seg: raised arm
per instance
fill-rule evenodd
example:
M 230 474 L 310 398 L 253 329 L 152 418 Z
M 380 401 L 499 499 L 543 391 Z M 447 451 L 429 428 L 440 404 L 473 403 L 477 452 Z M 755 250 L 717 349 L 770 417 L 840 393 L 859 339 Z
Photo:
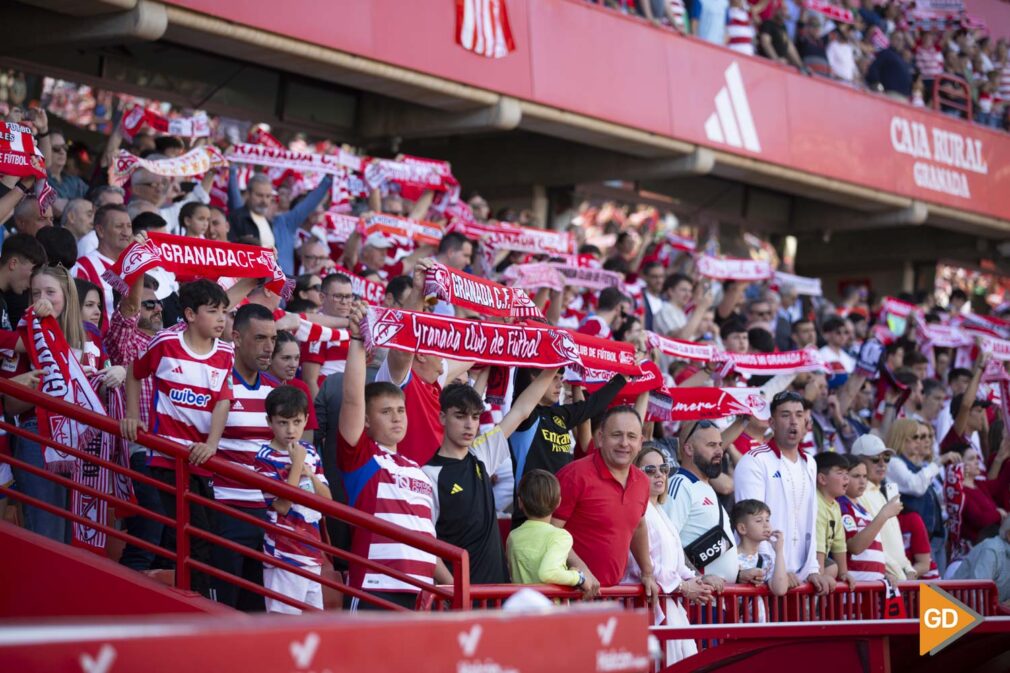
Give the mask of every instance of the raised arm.
M 422 312 L 424 305 L 424 283 L 430 260 L 419 260 L 415 266 L 413 274 L 413 286 L 404 309 Z M 387 356 L 387 364 L 392 382 L 397 385 L 401 385 L 409 373 L 413 362 L 413 353 L 394 350 L 389 350 Z
M 969 418 L 978 390 L 981 378 L 989 358 L 988 353 L 983 351 L 976 360 L 973 369 L 972 377 L 967 387 L 963 396 L 961 406 L 957 413 L 953 426 L 957 435 L 962 437 L 966 434 Z
M 365 428 L 365 397 L 364 393 L 366 369 L 366 355 L 360 331 L 360 322 L 368 308 L 363 302 L 358 302 L 352 309 L 350 314 L 351 324 L 349 330 L 351 335 L 343 381 L 343 395 L 339 417 L 339 433 L 350 446 L 356 446 Z
M 274 222 L 275 230 L 279 227 L 285 230 L 292 235 L 328 195 L 333 179 L 331 175 L 327 175 L 312 192 L 308 194 L 291 210 L 275 217 Z
M 521 423 L 531 415 L 542 397 L 546 392 L 559 370 L 555 369 L 544 369 L 526 388 L 523 392 L 513 403 L 509 411 L 498 425 L 506 439 L 511 436 Z

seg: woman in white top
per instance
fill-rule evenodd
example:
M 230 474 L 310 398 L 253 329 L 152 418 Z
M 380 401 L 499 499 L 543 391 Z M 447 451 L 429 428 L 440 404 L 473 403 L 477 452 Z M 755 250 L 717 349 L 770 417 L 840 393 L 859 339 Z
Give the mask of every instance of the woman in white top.
M 950 452 L 940 455 L 934 462 L 929 444 L 930 436 L 926 424 L 912 419 L 898 419 L 892 424 L 887 437 L 886 445 L 897 452 L 898 459 L 889 461 L 887 468 L 887 479 L 896 485 L 901 494 L 920 498 L 927 493 L 934 478 L 940 474 L 942 465 L 961 461 L 961 456 L 955 452 Z
M 650 446 L 641 450 L 634 463 L 645 472 L 650 481 L 650 500 L 646 514 L 650 546 L 650 555 L 654 569 L 654 578 L 664 595 L 657 604 L 657 623 L 669 626 L 688 626 L 687 615 L 679 600 L 669 594 L 678 589 L 683 599 L 707 602 L 711 600 L 712 590 L 687 564 L 679 534 L 676 528 L 659 506 L 665 500 L 667 492 L 667 481 L 671 466 L 662 450 L 655 446 Z M 666 647 L 666 666 L 670 665 L 697 653 L 696 643 L 692 640 L 668 640 Z M 630 552 L 624 583 L 635 584 L 640 583 L 641 571 Z

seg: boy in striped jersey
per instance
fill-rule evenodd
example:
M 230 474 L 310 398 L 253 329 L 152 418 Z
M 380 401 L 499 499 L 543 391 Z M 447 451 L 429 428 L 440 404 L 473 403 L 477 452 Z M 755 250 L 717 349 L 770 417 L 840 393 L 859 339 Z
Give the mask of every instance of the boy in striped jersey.
M 876 581 L 883 580 L 886 574 L 894 585 L 898 579 L 886 572 L 885 557 L 882 541 L 879 534 L 887 520 L 898 515 L 901 511 L 903 505 L 898 497 L 893 498 L 884 505 L 876 517 L 872 516 L 856 502 L 866 490 L 868 480 L 866 463 L 858 457 L 848 455 L 849 473 L 849 481 L 845 496 L 837 498 L 842 515 L 841 519 L 846 538 L 848 573 L 854 581 Z
M 213 499 L 211 473 L 200 466 L 215 455 L 228 417 L 232 396 L 231 376 L 234 360 L 232 345 L 220 339 L 225 327 L 225 315 L 229 301 L 223 289 L 210 280 L 202 279 L 181 286 L 179 296 L 186 324 L 185 330 L 164 329 L 152 338 L 147 349 L 132 365 L 126 384 L 126 416 L 121 422 L 122 435 L 131 441 L 136 441 L 138 427 L 147 427 L 139 420 L 141 381 L 153 376 L 154 392 L 150 416 L 153 425 L 151 432 L 189 448 L 190 475 L 189 490 L 203 497 Z M 152 451 L 149 461 L 152 476 L 169 485 L 176 486 L 175 459 Z M 210 514 L 204 506 L 192 503 L 190 507 L 190 521 L 195 527 L 210 531 Z M 211 544 L 203 538 L 190 536 L 192 558 L 209 564 Z M 159 491 L 164 510 L 169 519 L 176 517 L 176 497 L 174 493 Z M 205 595 L 210 596 L 209 579 L 201 573 L 193 572 L 192 587 Z M 175 528 L 166 526 L 163 533 L 162 546 L 175 551 Z
M 338 424 L 337 455 L 349 504 L 367 513 L 421 535 L 436 537 L 433 519 L 434 488 L 429 478 L 417 463 L 399 454 L 396 447 L 407 434 L 407 417 L 404 393 L 398 386 L 388 381 L 365 384 L 366 355 L 359 327 L 368 306 L 360 301 L 351 309 L 350 340 L 343 383 L 343 397 Z M 353 553 L 429 584 L 437 577 L 440 583 L 452 583 L 452 577 L 441 560 L 429 553 L 358 527 L 354 532 L 351 549 Z M 407 608 L 414 608 L 419 589 L 413 585 L 351 561 L 349 565 L 351 586 Z M 374 604 L 355 598 L 350 600 L 350 610 L 375 609 Z
M 309 400 L 302 391 L 291 386 L 281 386 L 272 389 L 265 399 L 265 414 L 274 439 L 268 444 L 262 445 L 255 459 L 255 469 L 266 476 L 329 499 L 332 495 L 324 475 L 321 458 L 313 446 L 300 440 L 308 418 Z M 265 537 L 265 553 L 283 562 L 277 565 L 263 564 L 264 587 L 319 609 L 323 607 L 321 585 L 317 582 L 284 569 L 283 563 L 320 575 L 324 559 L 321 550 L 303 541 L 267 533 Z M 268 518 L 270 523 L 321 542 L 319 525 L 322 515 L 313 509 L 263 492 L 263 500 L 269 507 Z M 300 614 L 302 610 L 275 599 L 266 598 L 267 612 Z

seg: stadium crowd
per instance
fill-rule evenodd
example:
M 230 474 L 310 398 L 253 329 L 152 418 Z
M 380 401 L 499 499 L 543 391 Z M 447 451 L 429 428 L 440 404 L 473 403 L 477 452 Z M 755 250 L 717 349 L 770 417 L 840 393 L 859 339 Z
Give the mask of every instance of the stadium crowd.
M 173 118 L 170 136 L 157 114 L 138 107 L 127 111 L 92 174 L 66 165 L 67 141 L 42 110 L 14 110 L 3 129 L 20 137 L 30 165 L 3 175 L 0 330 L 4 375 L 48 389 L 52 356 L 69 353 L 56 377 L 86 382 L 82 398 L 121 421 L 122 438 L 80 433 L 78 445 L 169 485 L 177 478 L 171 460 L 136 443 L 141 428 L 190 448 L 190 490 L 235 509 L 235 517 L 192 503 L 192 524 L 278 560 L 268 565 L 193 536 L 193 558 L 313 606 L 322 607 L 320 584 L 283 569 L 289 564 L 317 574 L 333 562 L 303 538 L 321 539 L 426 582 L 451 583 L 451 569 L 432 555 L 340 522 L 201 468 L 212 455 L 468 550 L 473 583 L 556 583 L 596 596 L 601 587 L 640 582 L 671 624 L 686 621 L 683 600 L 706 604 L 728 584 L 766 585 L 777 596 L 805 584 L 822 594 L 854 582 L 980 578 L 996 580 L 1002 601 L 1010 601 L 1010 435 L 1005 431 L 1010 321 L 975 312 L 960 288 L 941 306 L 930 295 L 881 297 L 858 285 L 834 303 L 823 296 L 818 280 L 774 270 L 767 258 L 726 259 L 651 208 L 584 204 L 563 230 L 546 229 L 527 212 L 492 212 L 479 194 L 463 201 L 448 164 L 414 157 L 375 160 L 329 144 L 327 152 L 293 151 L 257 125 L 244 143 L 214 147 L 199 137 L 195 119 Z M 52 480 L 0 462 L 0 484 L 59 508 L 80 511 L 79 497 Z M 90 480 L 78 459 L 23 437 L 7 436 L 9 455 L 38 468 Z M 348 583 L 387 601 L 414 608 L 416 587 L 351 561 Z M 248 610 L 299 611 L 197 572 L 193 587 L 223 603 Z M 65 518 L 22 502 L 22 525 L 53 540 L 90 544 Z M 176 498 L 142 480 L 121 484 L 105 481 L 98 488 L 125 490 L 144 508 L 174 518 Z M 139 540 L 173 550 L 175 530 L 139 514 L 120 522 Z M 5 417 L 30 432 L 54 433 L 53 417 L 8 396 Z M 167 567 L 164 558 L 128 544 L 119 562 L 140 572 Z M 303 535 L 291 540 L 251 524 L 250 517 Z M 691 643 L 671 642 L 669 659 L 690 655 Z M 502 536 L 498 519 L 511 519 L 511 532 Z
M 935 95 L 940 111 L 964 119 L 970 101 L 974 123 L 1008 130 L 1007 110 L 1010 99 L 1010 39 L 991 35 L 990 28 L 950 2 L 940 11 L 925 3 L 891 1 L 771 0 L 587 0 L 645 19 L 659 26 L 725 46 L 742 54 L 767 58 L 812 74 L 823 76 L 852 86 L 881 92 L 917 106 L 933 105 Z

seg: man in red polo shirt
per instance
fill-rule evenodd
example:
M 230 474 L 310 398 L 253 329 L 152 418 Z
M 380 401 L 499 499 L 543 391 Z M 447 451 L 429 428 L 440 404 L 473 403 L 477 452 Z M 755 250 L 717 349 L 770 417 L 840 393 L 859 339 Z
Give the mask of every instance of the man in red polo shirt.
M 642 581 L 647 599 L 651 602 L 657 597 L 658 589 L 654 579 L 645 514 L 649 499 L 649 482 L 647 477 L 632 464 L 642 445 L 642 421 L 631 406 L 616 406 L 604 412 L 594 438 L 598 451 L 567 465 L 556 474 L 561 486 L 561 504 L 552 516 L 552 523 L 571 532 L 574 542 L 568 566 L 584 571 L 586 579 L 584 592 L 591 596 L 601 587 L 617 585 L 624 576 L 629 549 L 642 570 Z

